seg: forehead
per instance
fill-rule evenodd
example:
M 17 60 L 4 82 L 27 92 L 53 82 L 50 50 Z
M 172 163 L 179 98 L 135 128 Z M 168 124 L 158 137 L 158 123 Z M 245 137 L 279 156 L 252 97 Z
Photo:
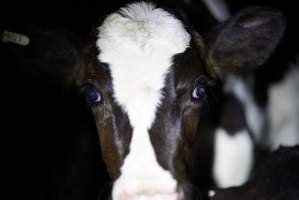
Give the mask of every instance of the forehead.
M 149 3 L 140 2 L 131 4 L 123 8 L 118 12 L 112 14 L 107 17 L 99 28 L 99 38 L 97 42 L 97 45 L 101 52 L 98 58 L 104 62 L 110 63 L 115 62 L 116 56 L 123 56 L 127 59 L 133 57 L 132 61 L 137 58 L 133 56 L 144 56 L 147 58 L 152 55 L 155 59 L 172 56 L 175 54 L 182 52 L 188 47 L 190 40 L 190 36 L 183 26 L 181 22 L 169 13 L 160 8 L 155 8 L 155 6 Z M 122 59 L 122 57 L 118 57 L 118 61 Z
M 107 17 L 99 28 L 99 32 L 98 39 L 96 44 L 100 52 L 98 56 L 99 61 L 106 63 L 110 71 L 112 80 L 114 100 L 128 113 L 132 125 L 135 126 L 142 124 L 148 128 L 153 120 L 155 111 L 162 97 L 161 90 L 164 86 L 165 78 L 173 63 L 172 60 L 174 55 L 184 52 L 189 46 L 191 38 L 181 22 L 169 13 L 148 3 L 143 2 L 129 5 L 118 12 L 112 14 Z M 138 112 L 138 107 L 148 114 L 144 119 L 140 119 L 141 113 Z

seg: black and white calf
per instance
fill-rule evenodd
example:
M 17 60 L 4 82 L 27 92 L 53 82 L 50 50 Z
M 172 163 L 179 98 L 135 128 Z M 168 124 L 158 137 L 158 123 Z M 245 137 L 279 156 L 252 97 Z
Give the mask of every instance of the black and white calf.
M 283 17 L 279 11 L 263 8 L 250 8 L 241 12 L 220 27 L 218 27 L 205 39 L 186 29 L 180 20 L 165 10 L 148 3 L 143 2 L 131 4 L 108 16 L 101 25 L 95 42 L 98 54 L 96 63 L 88 63 L 87 72 L 83 78 L 87 82 L 86 91 L 88 100 L 94 113 L 101 143 L 103 156 L 109 171 L 115 182 L 113 187 L 112 196 L 114 200 L 129 199 L 192 199 L 192 191 L 188 191 L 190 182 L 189 172 L 192 167 L 192 152 L 196 150 L 194 145 L 197 138 L 197 129 L 204 115 L 201 111 L 205 110 L 212 97 L 218 80 L 231 73 L 251 69 L 263 63 L 273 50 L 282 34 L 284 27 Z M 273 29 L 279 30 L 279 34 L 272 34 Z
M 237 75 L 230 75 L 226 77 L 223 91 L 224 95 L 220 112 L 220 119 L 215 132 L 215 145 L 212 175 L 218 187 L 228 187 L 241 185 L 245 183 L 254 169 L 254 165 L 260 163 L 260 159 L 263 154 L 277 149 L 280 145 L 289 146 L 299 144 L 299 129 L 298 125 L 299 115 L 299 105 L 297 102 L 299 92 L 298 88 L 299 80 L 298 50 L 292 45 L 297 43 L 296 30 L 296 24 L 293 20 L 292 9 L 285 9 L 287 14 L 288 28 L 286 31 L 286 36 L 276 52 L 274 57 L 270 58 L 267 63 L 254 73 L 241 74 Z M 267 4 L 277 7 L 283 7 L 284 3 L 267 2 Z M 234 7 L 234 2 L 228 2 L 228 5 Z M 246 4 L 245 1 L 240 4 Z M 259 3 L 266 3 L 262 1 Z
M 241 185 L 245 183 L 255 169 L 255 165 L 260 162 L 261 157 L 266 153 L 275 149 L 282 145 L 292 146 L 299 143 L 298 125 L 299 115 L 299 106 L 297 102 L 299 91 L 297 85 L 299 84 L 298 73 L 298 59 L 294 59 L 298 53 L 294 47 L 298 42 L 296 31 L 297 24 L 294 20 L 295 9 L 287 7 L 284 2 L 252 1 L 245 1 L 239 2 L 220 0 L 202 1 L 182 0 L 187 17 L 193 22 L 197 30 L 203 32 L 209 27 L 214 24 L 220 23 L 228 19 L 230 15 L 248 4 L 256 3 L 281 8 L 285 11 L 288 25 L 284 39 L 277 50 L 274 57 L 270 58 L 267 63 L 254 73 L 236 74 L 225 77 L 221 100 L 217 110 L 218 121 L 209 128 L 213 130 L 209 134 L 214 135 L 204 138 L 200 138 L 207 141 L 201 142 L 202 150 L 209 151 L 201 157 L 207 158 L 209 168 L 203 167 L 207 175 L 201 178 L 209 179 L 218 186 L 222 188 Z M 204 14 L 206 19 L 204 24 L 199 20 Z M 204 6 L 208 11 L 202 11 Z M 206 25 L 203 29 L 202 25 Z
M 78 47 L 73 42 L 71 34 L 54 27 L 53 34 L 41 31 L 36 32 L 43 37 L 30 36 L 29 49 L 18 49 L 24 54 L 36 81 L 29 85 L 24 85 L 24 80 L 20 82 L 23 96 L 29 95 L 35 100 L 29 106 L 25 97 L 18 108 L 26 104 L 21 113 L 32 113 L 31 107 L 35 109 L 38 120 L 29 125 L 30 118 L 20 123 L 20 132 L 24 131 L 26 126 L 31 126 L 40 137 L 39 131 L 46 135 L 42 141 L 48 140 L 48 145 L 42 144 L 43 148 L 51 147 L 48 155 L 53 155 L 52 147 L 58 138 L 49 138 L 47 132 L 51 136 L 66 132 L 65 138 L 69 141 L 77 128 L 84 132 L 86 113 L 83 111 L 71 112 L 80 102 L 72 104 L 69 102 L 77 95 L 71 95 L 62 102 L 57 103 L 52 107 L 42 103 L 50 94 L 44 85 L 54 90 L 58 84 L 68 84 L 73 81 L 85 90 L 86 97 L 93 112 L 98 130 L 103 156 L 110 175 L 114 182 L 111 198 L 115 200 L 191 199 L 197 199 L 194 187 L 194 174 L 200 173 L 194 165 L 197 160 L 198 144 L 205 132 L 201 128 L 214 108 L 213 103 L 218 95 L 218 81 L 226 78 L 230 73 L 250 71 L 265 62 L 276 46 L 284 30 L 284 19 L 281 12 L 272 9 L 256 7 L 243 10 L 205 35 L 199 35 L 188 25 L 165 9 L 160 8 L 148 3 L 140 2 L 129 5 L 106 17 L 97 30 L 94 37 L 80 53 L 80 58 L 77 51 Z M 53 185 L 58 185 L 59 189 L 74 187 L 73 179 L 69 178 L 60 185 L 55 178 L 67 171 L 69 175 L 77 176 L 77 171 L 61 170 L 53 175 Z M 59 161 L 64 159 L 60 150 L 69 149 L 62 144 L 55 151 Z M 60 114 L 57 127 L 51 117 L 43 118 L 45 114 L 53 116 Z M 64 121 L 73 114 L 80 115 L 79 120 L 68 122 Z M 62 92 L 52 92 L 54 97 L 49 100 L 62 101 L 58 97 Z M 55 79 L 55 84 L 41 84 L 43 80 Z M 77 139 L 88 149 L 84 139 Z M 69 114 L 63 115 L 58 110 L 64 110 Z M 42 90 L 44 95 L 33 95 Z M 55 168 L 61 169 L 61 161 Z M 26 78 L 30 79 L 29 74 L 25 73 Z M 206 21 L 205 17 L 197 20 Z M 76 152 L 84 150 L 76 148 Z M 57 131 L 56 127 L 64 130 Z M 42 152 L 42 148 L 35 148 Z M 36 123 L 41 126 L 36 128 Z M 85 154 L 79 154 L 85 158 Z
M 201 152 L 205 137 L 210 131 L 204 128 L 212 115 L 219 117 L 216 142 L 227 141 L 216 146 L 219 166 L 218 171 L 214 167 L 216 177 L 229 181 L 228 185 L 237 185 L 247 180 L 252 162 L 253 143 L 249 132 L 255 132 L 248 120 L 248 105 L 252 105 L 253 97 L 244 93 L 248 88 L 234 72 L 246 74 L 264 62 L 274 49 L 284 30 L 284 20 L 280 11 L 258 7 L 243 10 L 205 34 L 199 35 L 212 26 L 206 17 L 198 17 L 186 23 L 167 9 L 158 8 L 148 3 L 141 2 L 129 5 L 110 15 L 102 22 L 79 56 L 77 44 L 69 33 L 55 27 L 49 32 L 41 30 L 30 36 L 29 47 L 17 49 L 25 54 L 27 64 L 22 74 L 28 80 L 31 69 L 35 77 L 31 85 L 26 85 L 23 80 L 19 83 L 22 96 L 30 95 L 34 103 L 29 105 L 24 97 L 18 108 L 26 106 L 18 113 L 33 113 L 32 108 L 38 110 L 36 120 L 29 118 L 20 124 L 20 132 L 24 132 L 26 126 L 31 123 L 38 136 L 43 135 L 48 144 L 39 149 L 39 153 L 47 148 L 53 159 L 45 158 L 47 165 L 55 160 L 59 160 L 51 174 L 53 188 L 60 188 L 50 194 L 56 199 L 78 198 L 87 199 L 82 196 L 83 187 L 90 188 L 86 183 L 87 177 L 94 176 L 86 155 L 95 143 L 87 142 L 87 132 L 92 132 L 93 126 L 84 124 L 90 119 L 76 93 L 71 95 L 47 91 L 47 86 L 54 90 L 59 84 L 66 85 L 73 81 L 83 89 L 96 121 L 103 155 L 107 167 L 114 182 L 113 189 L 113 199 L 143 199 L 147 200 L 160 199 L 199 199 L 197 195 L 197 174 L 204 173 L 195 163 L 206 163 L 207 159 L 198 156 Z M 263 172 L 270 171 L 271 175 L 261 175 L 243 187 L 236 189 L 237 193 L 242 190 L 242 199 L 251 198 L 248 192 L 252 188 L 262 189 L 257 181 L 272 177 L 274 170 L 269 163 Z M 221 196 L 228 189 L 216 191 L 215 199 L 237 199 L 235 192 L 233 196 Z M 69 159 L 65 159 L 65 151 L 72 151 L 72 157 L 76 157 L 77 168 Z M 219 79 L 224 81 L 224 95 L 219 97 Z M 267 195 L 259 193 L 259 198 L 272 197 L 276 190 L 271 188 Z M 191 10 L 197 12 L 191 1 L 184 0 Z M 62 135 L 67 144 L 55 145 Z M 76 137 L 81 146 L 73 145 L 71 137 Z M 280 187 L 278 179 L 272 179 L 272 185 Z M 220 114 L 214 101 L 222 105 Z M 39 165 L 29 169 L 36 174 Z M 88 169 L 88 176 L 77 169 Z M 200 189 L 209 185 L 201 180 Z M 223 22 L 227 15 L 222 15 L 218 20 Z M 77 29 L 83 29 L 83 25 L 78 25 L 75 19 Z M 69 193 L 70 188 L 79 191 Z M 248 151 L 241 152 L 237 149 L 247 149 Z M 27 170 L 27 177 L 33 178 Z M 45 190 L 48 195 L 48 181 Z M 76 131 L 80 132 L 80 137 L 76 136 Z M 277 156 L 283 160 L 288 157 Z M 276 161 L 270 163 L 284 164 Z M 297 185 L 289 183 L 292 188 Z M 43 84 L 46 80 L 52 83 Z M 67 164 L 72 167 L 61 167 Z M 289 91 L 297 91 L 295 87 Z M 196 33 L 190 25 L 196 28 Z M 18 62 L 23 59 L 13 59 Z M 253 121 L 256 127 L 261 127 Z M 35 95 L 42 91 L 42 95 Z M 296 79 L 295 72 L 292 77 Z M 215 0 L 208 3 L 221 1 Z M 292 117 L 291 123 L 295 122 Z M 55 120 L 59 121 L 57 126 Z
M 195 199 L 190 175 L 197 172 L 192 166 L 196 158 L 196 141 L 200 139 L 198 131 L 202 120 L 208 112 L 217 93 L 218 81 L 232 73 L 249 71 L 264 63 L 273 51 L 282 35 L 285 27 L 284 18 L 281 12 L 269 8 L 259 7 L 252 7 L 241 11 L 226 22 L 217 27 L 204 37 L 200 36 L 189 27 L 185 27 L 180 19 L 169 12 L 150 3 L 140 2 L 130 4 L 107 16 L 98 28 L 91 43 L 81 53 L 86 62 L 80 63 L 82 76 L 77 76 L 76 82 L 80 84 L 85 88 L 87 99 L 94 114 L 102 150 L 103 157 L 114 183 L 112 191 L 112 200 Z

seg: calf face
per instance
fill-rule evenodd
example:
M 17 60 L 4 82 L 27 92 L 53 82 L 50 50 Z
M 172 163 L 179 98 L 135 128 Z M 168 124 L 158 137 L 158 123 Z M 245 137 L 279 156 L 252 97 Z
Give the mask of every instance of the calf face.
M 185 28 L 180 20 L 168 12 L 149 3 L 141 2 L 131 4 L 108 16 L 99 27 L 95 40 L 83 54 L 84 57 L 89 57 L 84 64 L 85 72 L 78 82 L 84 81 L 86 96 L 93 112 L 98 130 L 102 153 L 109 172 L 114 181 L 112 196 L 114 200 L 152 199 L 191 199 L 193 194 L 188 191 L 194 151 L 197 138 L 197 132 L 201 119 L 205 117 L 202 111 L 208 106 L 216 90 L 218 81 L 229 73 L 246 71 L 264 63 L 277 44 L 284 30 L 284 22 L 282 14 L 278 11 L 259 7 L 246 9 L 241 12 L 203 37 Z

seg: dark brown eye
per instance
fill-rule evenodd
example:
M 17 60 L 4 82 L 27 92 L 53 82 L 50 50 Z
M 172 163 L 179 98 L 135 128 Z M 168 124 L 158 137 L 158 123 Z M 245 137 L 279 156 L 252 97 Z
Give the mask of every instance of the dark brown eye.
M 102 97 L 98 90 L 93 84 L 89 84 L 86 88 L 85 90 L 85 94 L 86 98 L 87 101 L 90 106 L 95 106 L 100 104 L 102 100 Z
M 195 101 L 199 101 L 203 100 L 206 95 L 207 91 L 207 85 L 203 82 L 198 82 L 195 86 L 192 92 L 192 99 Z

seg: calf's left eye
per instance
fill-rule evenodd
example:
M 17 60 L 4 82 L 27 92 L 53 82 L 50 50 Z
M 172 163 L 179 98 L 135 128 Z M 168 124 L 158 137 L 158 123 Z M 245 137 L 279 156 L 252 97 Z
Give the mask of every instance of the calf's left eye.
M 192 99 L 196 101 L 200 101 L 203 100 L 206 95 L 207 91 L 207 85 L 203 82 L 198 82 L 195 86 L 192 92 Z

